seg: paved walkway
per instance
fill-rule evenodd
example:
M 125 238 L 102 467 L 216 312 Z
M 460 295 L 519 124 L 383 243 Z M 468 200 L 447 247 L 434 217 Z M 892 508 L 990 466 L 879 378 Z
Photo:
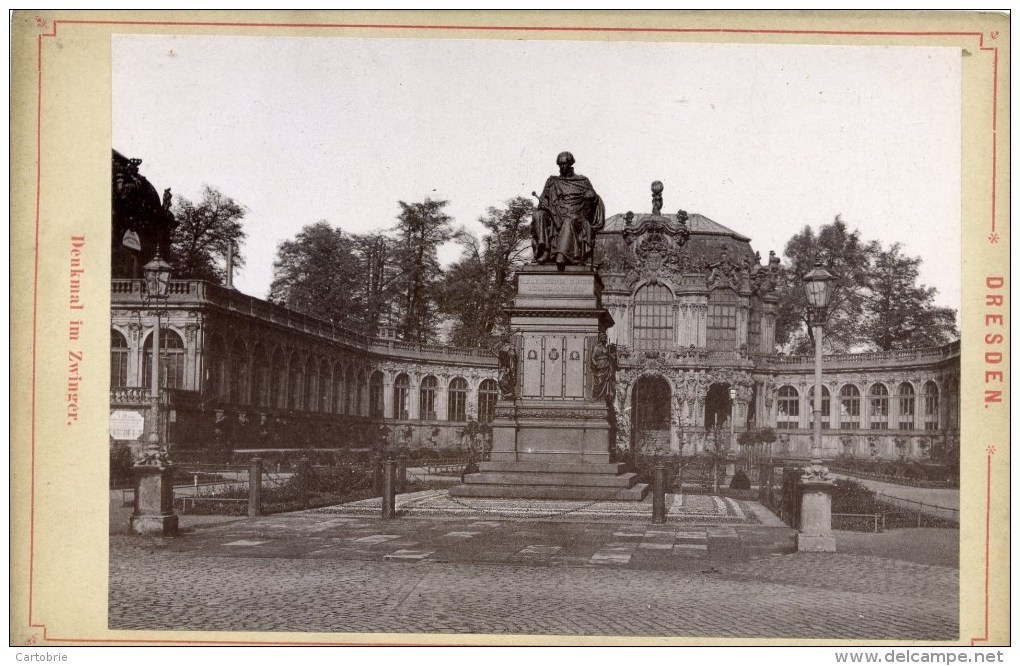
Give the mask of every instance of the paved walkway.
M 837 477 L 851 478 L 872 490 L 887 496 L 885 500 L 907 511 L 919 511 L 925 515 L 948 520 L 959 523 L 959 489 L 953 488 L 922 488 L 902 485 L 856 477 L 844 474 L 836 474 Z M 903 500 L 898 503 L 896 499 Z
M 604 636 L 793 637 L 945 640 L 957 637 L 958 571 L 953 568 L 847 551 L 832 555 L 793 554 L 794 531 L 753 522 L 754 503 L 741 503 L 745 521 L 651 524 L 647 515 L 595 521 L 522 518 L 518 516 L 438 515 L 383 520 L 376 515 L 355 515 L 338 508 L 202 525 L 185 516 L 186 534 L 177 540 L 111 535 L 109 620 L 111 628 L 467 634 L 514 634 Z

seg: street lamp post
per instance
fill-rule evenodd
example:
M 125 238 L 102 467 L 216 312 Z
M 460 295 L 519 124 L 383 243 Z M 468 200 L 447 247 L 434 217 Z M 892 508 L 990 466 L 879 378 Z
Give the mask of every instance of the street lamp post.
M 729 416 L 730 426 L 730 431 L 729 450 L 732 454 L 735 450 L 735 421 L 734 417 L 735 409 L 735 402 L 737 391 L 735 387 L 731 385 L 729 388 L 730 406 L 730 412 Z
M 835 552 L 835 542 L 831 525 L 832 493 L 835 486 L 821 459 L 822 349 L 822 336 L 832 289 L 833 275 L 826 270 L 819 261 L 804 277 L 806 292 L 815 343 L 815 383 L 813 405 L 813 427 L 810 462 L 801 478 L 801 508 L 797 550 L 812 552 Z
M 170 266 L 159 257 L 158 248 L 155 258 L 144 267 L 146 300 L 155 305 L 156 317 L 152 340 L 152 359 L 150 393 L 150 422 L 147 446 L 134 465 L 135 478 L 134 509 L 130 523 L 132 532 L 139 534 L 157 534 L 163 536 L 176 536 L 178 532 L 178 517 L 173 511 L 173 469 L 168 459 L 167 450 L 161 440 L 159 423 L 160 399 L 159 359 L 160 339 L 160 301 L 167 298 L 170 276 Z
M 155 324 L 152 335 L 152 350 L 150 392 L 150 424 L 146 456 L 165 458 L 167 453 L 164 449 L 159 428 L 160 368 L 159 360 L 161 328 L 161 314 L 160 303 L 166 299 L 170 280 L 170 266 L 159 256 L 158 249 L 155 258 L 144 266 L 146 299 L 155 305 Z
M 829 302 L 831 297 L 831 282 L 836 278 L 826 270 L 819 260 L 811 271 L 804 276 L 815 345 L 815 384 L 813 404 L 813 427 L 811 457 L 812 464 L 821 465 L 821 418 L 822 386 L 822 341 Z

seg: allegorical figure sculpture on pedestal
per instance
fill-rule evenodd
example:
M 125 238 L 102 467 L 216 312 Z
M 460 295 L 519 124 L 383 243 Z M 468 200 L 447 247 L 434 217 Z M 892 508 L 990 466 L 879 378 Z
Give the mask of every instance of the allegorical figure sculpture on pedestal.
M 592 383 L 592 398 L 607 400 L 613 391 L 612 385 L 616 367 L 615 346 L 608 344 L 606 332 L 602 331 L 598 335 L 597 340 L 592 349 L 591 361 Z
M 508 331 L 503 333 L 497 354 L 498 360 L 498 379 L 497 384 L 501 399 L 512 400 L 516 398 L 517 369 L 517 352 L 512 335 Z
M 590 259 L 593 251 L 595 233 L 603 228 L 605 218 L 604 205 L 587 177 L 574 173 L 573 166 L 575 160 L 570 152 L 562 152 L 557 157 L 560 175 L 549 177 L 540 196 L 533 192 L 538 199 L 538 204 L 532 219 L 532 244 L 534 263 L 554 263 L 561 269 L 567 265 L 582 265 Z

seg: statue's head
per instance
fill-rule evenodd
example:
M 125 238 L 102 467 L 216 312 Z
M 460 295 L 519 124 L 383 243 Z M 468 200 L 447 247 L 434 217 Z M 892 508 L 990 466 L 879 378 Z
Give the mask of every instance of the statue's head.
M 575 162 L 573 155 L 567 151 L 563 151 L 557 157 L 556 162 L 560 170 L 560 175 L 565 176 L 570 175 L 573 170 L 572 168 Z

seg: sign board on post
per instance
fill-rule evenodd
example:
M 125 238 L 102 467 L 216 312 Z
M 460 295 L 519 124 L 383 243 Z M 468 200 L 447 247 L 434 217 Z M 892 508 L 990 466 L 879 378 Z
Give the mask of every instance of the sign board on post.
M 129 410 L 113 410 L 110 416 L 110 433 L 113 439 L 118 440 L 136 440 L 141 436 L 144 431 L 144 424 L 145 420 L 143 415 L 137 411 Z

